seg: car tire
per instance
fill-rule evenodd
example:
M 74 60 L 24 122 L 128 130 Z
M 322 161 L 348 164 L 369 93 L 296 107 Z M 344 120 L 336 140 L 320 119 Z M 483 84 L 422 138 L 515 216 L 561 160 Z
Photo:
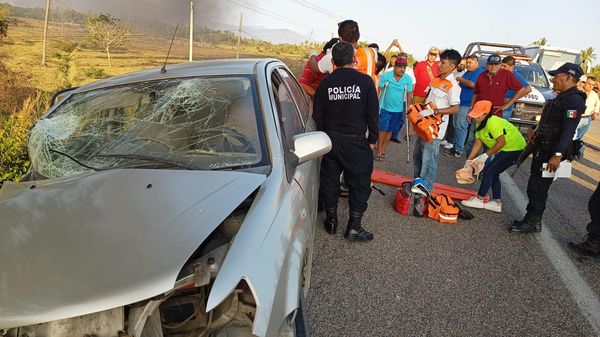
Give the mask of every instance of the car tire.
M 310 337 L 310 334 L 308 322 L 308 319 L 304 294 L 301 290 L 299 297 L 299 306 L 296 312 L 295 319 L 295 337 Z

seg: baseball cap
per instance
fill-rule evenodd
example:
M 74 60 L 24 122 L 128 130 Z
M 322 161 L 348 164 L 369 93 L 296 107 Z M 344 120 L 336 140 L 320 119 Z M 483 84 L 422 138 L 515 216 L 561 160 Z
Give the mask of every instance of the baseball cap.
M 488 57 L 486 64 L 500 64 L 502 63 L 502 59 L 500 55 L 496 54 L 493 54 Z
M 404 57 L 397 57 L 396 61 L 395 62 L 394 66 L 407 66 L 408 64 L 407 59 Z
M 469 113 L 468 116 L 472 118 L 477 118 L 490 112 L 492 107 L 492 102 L 488 100 L 482 100 L 475 103 L 472 109 Z
M 435 47 L 431 47 L 428 52 L 429 54 L 433 54 L 438 55 L 440 54 L 440 50 L 439 49 Z
M 548 72 L 549 75 L 554 76 L 561 73 L 566 73 L 570 75 L 579 80 L 583 74 L 584 74 L 582 69 L 580 66 L 573 63 L 568 62 L 566 63 L 565 63 L 557 69 Z
M 587 78 L 588 80 L 587 76 L 583 75 L 579 78 L 580 83 L 581 82 L 587 82 Z

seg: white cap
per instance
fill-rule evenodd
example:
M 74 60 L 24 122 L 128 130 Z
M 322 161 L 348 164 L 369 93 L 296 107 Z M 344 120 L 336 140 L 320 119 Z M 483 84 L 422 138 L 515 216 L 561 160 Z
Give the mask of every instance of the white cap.
M 587 77 L 586 75 L 582 75 L 579 79 L 580 82 L 585 82 L 587 81 Z

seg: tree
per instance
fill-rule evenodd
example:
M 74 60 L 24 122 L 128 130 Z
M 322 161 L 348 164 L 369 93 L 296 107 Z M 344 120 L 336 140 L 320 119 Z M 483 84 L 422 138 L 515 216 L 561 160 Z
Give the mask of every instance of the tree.
M 540 38 L 542 39 L 532 42 L 532 45 L 538 45 L 543 46 L 547 45 L 548 41 L 545 37 Z
M 10 12 L 10 8 L 9 5 L 4 4 L 0 4 L 0 43 L 7 35 L 9 26 L 14 23 L 13 22 L 11 18 L 9 16 Z
M 584 72 L 588 73 L 587 72 L 588 70 L 591 65 L 592 60 L 596 59 L 596 54 L 594 54 L 594 50 L 593 47 L 589 47 L 586 49 L 581 50 L 581 62 Z
M 88 18 L 88 30 L 89 34 L 88 39 L 93 43 L 102 47 L 106 51 L 109 64 L 109 67 L 112 67 L 111 55 L 110 52 L 111 48 L 123 46 L 128 42 L 128 39 L 131 34 L 131 28 L 128 27 L 122 24 L 120 19 L 112 16 L 109 14 L 101 14 L 97 16 L 92 16 Z

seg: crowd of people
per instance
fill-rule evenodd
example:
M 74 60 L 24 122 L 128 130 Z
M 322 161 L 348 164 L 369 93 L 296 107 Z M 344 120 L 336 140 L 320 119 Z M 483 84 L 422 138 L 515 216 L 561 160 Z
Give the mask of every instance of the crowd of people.
M 440 148 L 444 148 L 443 154 L 453 157 L 465 157 L 464 170 L 481 173 L 481 183 L 476 196 L 461 202 L 464 206 L 502 212 L 500 174 L 528 155 L 533 155 L 527 193 L 529 200 L 524 218 L 513 222 L 510 230 L 515 233 L 540 232 L 549 189 L 554 179 L 542 177 L 543 170 L 554 173 L 562 162 L 575 158 L 574 140 L 581 139 L 599 112 L 598 81 L 592 77 L 585 78 L 579 65 L 568 62 L 550 73 L 556 97 L 545 105 L 538 125 L 527 133 L 527 141 L 510 120 L 513 104 L 531 92 L 531 86 L 515 69 L 516 60 L 514 56 L 489 55 L 484 61 L 476 55 L 463 56 L 454 49 L 440 50 L 434 47 L 428 50 L 426 59 L 409 65 L 409 58 L 396 39 L 382 54 L 377 44 L 359 47 L 360 33 L 358 23 L 348 19 L 338 25 L 338 38 L 330 40 L 319 54 L 312 52 L 300 81 L 304 90 L 313 100 L 313 117 L 319 130 L 326 132 L 332 140 L 332 150 L 322 159 L 320 199 L 326 215 L 324 226 L 328 233 L 336 234 L 338 224 L 337 209 L 341 174 L 349 191 L 349 220 L 344 237 L 356 241 L 370 241 L 374 235 L 362 227 L 361 219 L 366 209 L 371 190 L 370 184 L 374 161 L 384 161 L 389 142 L 401 142 L 400 131 L 406 123 L 406 115 L 413 105 L 420 103 L 419 118 L 435 118 L 439 121 L 437 135 L 431 142 L 417 137 L 412 153 L 413 169 L 412 193 L 429 195 L 437 176 Z M 590 200 L 589 208 L 591 219 L 585 240 L 571 244 L 573 248 L 583 254 L 600 254 L 600 184 Z M 390 55 L 395 46 L 400 53 Z M 492 197 L 485 199 L 491 188 Z

